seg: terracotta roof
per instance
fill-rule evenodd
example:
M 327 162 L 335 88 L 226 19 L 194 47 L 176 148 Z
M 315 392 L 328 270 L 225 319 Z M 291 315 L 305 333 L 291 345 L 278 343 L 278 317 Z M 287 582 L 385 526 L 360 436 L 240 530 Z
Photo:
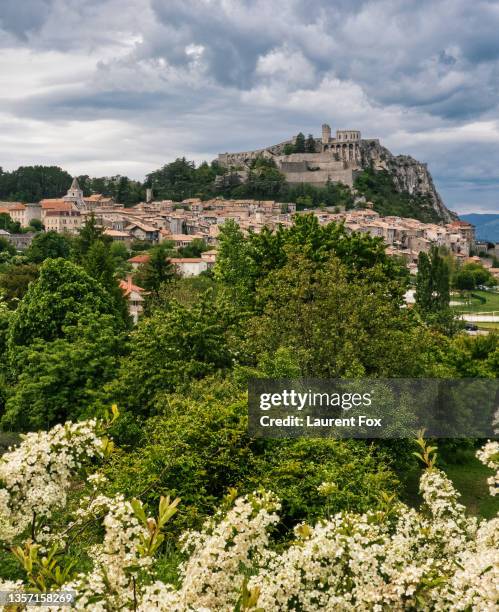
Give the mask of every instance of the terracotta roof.
M 105 196 L 101 194 L 93 194 L 89 196 L 84 196 L 83 200 L 88 201 L 94 202 L 105 201 L 111 201 L 113 197 L 107 196 Z
M 133 278 L 129 275 L 126 280 L 121 280 L 119 284 L 120 288 L 123 292 L 124 296 L 126 297 L 133 291 L 140 292 L 138 293 L 144 292 L 144 289 L 138 286 L 133 284 L 132 279 Z
M 26 206 L 20 202 L 16 202 L 0 201 L 0 208 L 4 209 L 4 210 L 8 209 L 9 210 L 25 210 Z
M 204 236 L 202 235 L 193 234 L 189 235 L 185 234 L 172 234 L 170 238 L 170 240 L 177 241 L 182 241 L 189 242 L 196 239 L 204 239 Z
M 460 221 L 455 221 L 449 224 L 450 225 L 456 227 L 473 227 L 473 225 L 471 223 L 459 220 Z
M 159 230 L 155 227 L 139 222 L 133 221 L 129 227 L 131 230 L 135 227 L 137 227 L 142 230 L 146 232 L 155 232 Z
M 136 263 L 141 264 L 149 262 L 150 256 L 146 254 L 140 254 L 142 255 L 137 255 L 129 259 L 128 260 L 129 263 Z
M 107 229 L 102 232 L 106 235 L 113 237 L 132 237 L 127 232 L 111 229 Z
M 81 215 L 80 211 L 69 209 L 71 210 L 60 209 L 56 209 L 54 210 L 48 209 L 45 214 L 46 217 L 63 216 L 81 216 Z
M 44 210 L 72 210 L 73 208 L 72 204 L 62 199 L 44 199 L 40 201 L 41 208 Z

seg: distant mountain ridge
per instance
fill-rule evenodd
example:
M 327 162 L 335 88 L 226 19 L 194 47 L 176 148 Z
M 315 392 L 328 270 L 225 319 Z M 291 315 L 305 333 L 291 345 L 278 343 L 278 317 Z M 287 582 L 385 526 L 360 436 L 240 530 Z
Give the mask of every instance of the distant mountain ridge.
M 470 223 L 476 227 L 476 237 L 480 240 L 484 240 L 496 243 L 499 243 L 499 214 L 487 213 L 482 214 L 476 213 L 469 213 L 471 214 L 460 215 L 461 219 Z

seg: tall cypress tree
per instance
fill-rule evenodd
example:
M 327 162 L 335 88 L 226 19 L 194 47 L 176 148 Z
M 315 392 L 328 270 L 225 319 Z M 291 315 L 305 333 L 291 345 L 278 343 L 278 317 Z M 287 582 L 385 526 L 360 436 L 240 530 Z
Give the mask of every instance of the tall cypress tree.
M 294 148 L 294 152 L 297 153 L 304 153 L 305 151 L 305 138 L 304 134 L 300 132 L 296 137 Z
M 449 307 L 450 297 L 450 272 L 448 264 L 443 257 L 439 254 L 438 247 L 432 246 L 429 255 L 420 251 L 418 258 L 418 273 L 416 283 L 416 305 L 418 309 L 423 315 L 433 313 L 437 313 L 445 310 Z
M 305 149 L 307 153 L 315 153 L 316 149 L 316 143 L 314 138 L 312 134 L 309 134 L 306 141 L 305 145 Z

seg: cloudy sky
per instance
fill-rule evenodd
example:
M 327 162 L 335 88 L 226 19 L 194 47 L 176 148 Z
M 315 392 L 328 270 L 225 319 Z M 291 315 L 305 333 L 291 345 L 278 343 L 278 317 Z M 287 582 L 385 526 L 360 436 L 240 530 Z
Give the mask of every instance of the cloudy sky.
M 360 129 L 365 137 L 377 137 L 395 153 L 405 153 L 427 162 L 446 204 L 455 211 L 499 212 L 499 0 L 129 0 L 0 0 L 0 166 L 10 170 L 18 166 L 37 163 L 60 165 L 75 174 L 105 175 L 120 173 L 138 178 L 181 155 L 197 160 L 213 159 L 218 152 L 256 148 L 284 140 L 299 131 L 319 135 L 321 122 L 329 122 L 332 128 Z

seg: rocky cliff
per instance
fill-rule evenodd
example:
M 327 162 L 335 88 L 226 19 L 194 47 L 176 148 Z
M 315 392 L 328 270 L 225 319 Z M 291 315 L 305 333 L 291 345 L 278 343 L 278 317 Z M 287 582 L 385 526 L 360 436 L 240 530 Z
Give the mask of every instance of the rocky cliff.
M 361 167 L 366 168 L 372 167 L 376 170 L 387 170 L 391 176 L 398 191 L 407 193 L 413 196 L 420 196 L 426 199 L 440 220 L 444 222 L 450 222 L 458 219 L 457 215 L 446 207 L 436 189 L 426 164 L 418 161 L 410 156 L 404 155 L 395 156 L 386 148 L 381 145 L 378 140 L 362 140 L 361 145 Z

